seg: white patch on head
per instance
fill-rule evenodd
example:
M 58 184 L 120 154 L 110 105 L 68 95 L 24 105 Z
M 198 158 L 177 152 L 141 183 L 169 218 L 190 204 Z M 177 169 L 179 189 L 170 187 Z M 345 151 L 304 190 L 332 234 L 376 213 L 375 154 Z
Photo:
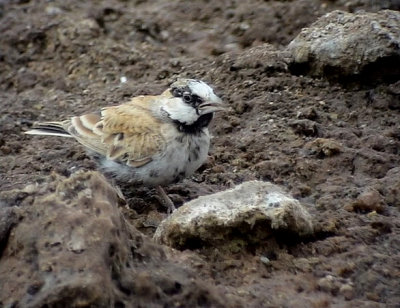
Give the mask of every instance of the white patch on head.
M 180 121 L 178 122 L 183 123 L 187 125 L 193 124 L 199 117 L 199 116 L 196 111 L 196 109 L 189 105 L 183 102 L 182 98 L 174 98 L 166 100 L 165 99 L 165 103 L 161 105 L 162 110 L 168 113 L 169 117 L 173 120 Z
M 191 89 L 192 93 L 198 96 L 204 100 L 206 101 L 217 102 L 221 100 L 214 94 L 214 93 L 212 88 L 202 81 L 194 80 L 188 80 L 188 87 Z

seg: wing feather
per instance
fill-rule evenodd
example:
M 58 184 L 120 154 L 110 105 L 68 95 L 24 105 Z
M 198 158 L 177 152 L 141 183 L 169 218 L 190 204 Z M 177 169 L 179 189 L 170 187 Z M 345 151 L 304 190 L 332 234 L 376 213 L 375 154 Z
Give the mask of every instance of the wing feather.
M 161 124 L 159 120 L 153 117 L 148 108 L 148 102 L 139 101 L 138 105 L 134 101 L 120 106 L 109 107 L 102 109 L 101 114 L 88 114 L 78 117 L 73 117 L 64 128 L 82 144 L 93 151 L 107 157 L 109 159 L 124 162 L 133 167 L 139 167 L 150 162 L 153 156 L 162 150 L 165 145 L 165 141 L 161 134 L 160 128 Z M 147 100 L 149 97 L 137 97 L 136 100 L 141 98 Z

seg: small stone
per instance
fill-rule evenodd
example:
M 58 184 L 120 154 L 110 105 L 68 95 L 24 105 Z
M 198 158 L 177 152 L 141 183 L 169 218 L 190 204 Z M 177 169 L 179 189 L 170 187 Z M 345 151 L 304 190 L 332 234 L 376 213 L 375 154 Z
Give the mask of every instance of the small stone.
M 36 103 L 38 104 L 34 104 L 33 107 L 34 109 L 39 110 L 43 109 L 44 107 L 45 106 L 41 103 Z
M 318 114 L 314 107 L 308 107 L 306 108 L 300 109 L 297 114 L 297 118 L 301 119 L 316 120 L 318 116 Z
M 56 6 L 49 5 L 45 8 L 46 14 L 51 15 L 57 15 L 63 13 L 63 10 L 60 8 Z
M 346 300 L 351 300 L 354 296 L 354 288 L 349 284 L 344 284 L 340 287 L 339 292 L 342 296 L 343 295 Z
M 180 249 L 191 248 L 197 248 L 201 246 L 211 246 L 230 245 L 234 248 L 250 242 L 255 245 L 278 231 L 283 231 L 293 233 L 299 236 L 309 235 L 313 233 L 313 226 L 310 214 L 300 202 L 289 195 L 279 187 L 268 182 L 256 181 L 248 181 L 232 189 L 206 196 L 200 197 L 185 204 L 173 213 L 159 225 L 154 236 L 155 241 Z
M 260 259 L 261 262 L 266 265 L 270 265 L 271 261 L 269 260 L 270 259 L 264 256 L 261 256 Z
M 329 293 L 334 294 L 338 291 L 339 287 L 338 285 L 335 277 L 331 275 L 328 275 L 318 280 L 317 285 L 320 290 Z
M 379 302 L 380 298 L 379 294 L 377 292 L 373 291 L 369 292 L 365 292 L 367 293 L 365 294 L 367 299 L 377 302 Z
M 306 119 L 301 119 L 299 120 L 294 120 L 289 123 L 290 127 L 293 129 L 296 134 L 307 136 L 316 136 L 318 132 L 316 122 Z
M 340 143 L 333 139 L 322 138 L 318 138 L 308 143 L 304 146 L 309 152 L 316 155 L 321 158 L 334 156 L 335 155 L 341 152 L 343 152 L 343 147 Z
M 7 155 L 11 153 L 12 151 L 10 147 L 6 145 L 2 146 L 0 148 L 1 153 L 5 155 Z
M 358 198 L 353 202 L 346 206 L 346 210 L 351 211 L 368 212 L 372 212 L 381 213 L 385 210 L 387 206 L 382 196 L 376 189 L 372 188 L 367 188 L 364 192 L 360 194 Z

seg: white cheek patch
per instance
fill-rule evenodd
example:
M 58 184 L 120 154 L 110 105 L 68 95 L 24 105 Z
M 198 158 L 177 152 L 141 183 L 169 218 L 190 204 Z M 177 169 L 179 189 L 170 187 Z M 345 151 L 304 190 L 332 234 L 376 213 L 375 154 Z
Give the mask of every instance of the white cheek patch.
M 174 99 L 170 99 L 163 105 L 162 109 L 166 112 L 167 112 L 170 118 L 172 119 L 188 125 L 193 124 L 199 117 L 199 116 L 194 108 L 189 105 L 184 103 L 181 98 L 178 98 Z

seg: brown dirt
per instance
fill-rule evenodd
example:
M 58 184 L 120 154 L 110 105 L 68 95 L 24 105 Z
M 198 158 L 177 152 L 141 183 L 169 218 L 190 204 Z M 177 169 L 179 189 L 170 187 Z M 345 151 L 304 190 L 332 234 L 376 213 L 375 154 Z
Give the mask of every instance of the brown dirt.
M 228 1 L 107 1 L 85 2 L 74 0 L 60 1 L 1 0 L 0 6 L 0 98 L 2 109 L 0 120 L 0 190 L 5 191 L 45 180 L 52 171 L 67 175 L 79 169 L 96 168 L 80 145 L 69 140 L 25 136 L 21 133 L 37 120 L 59 119 L 123 101 L 140 94 L 158 94 L 179 75 L 209 81 L 231 108 L 227 113 L 218 116 L 212 127 L 214 138 L 209 160 L 194 177 L 167 189 L 177 204 L 201 195 L 223 190 L 246 180 L 257 179 L 267 180 L 283 186 L 307 206 L 314 216 L 317 229 L 315 237 L 300 241 L 277 239 L 274 245 L 230 252 L 206 249 L 176 253 L 183 263 L 196 268 L 199 279 L 222 287 L 238 306 L 259 307 L 400 307 L 400 123 L 400 82 L 367 87 L 362 85 L 349 87 L 305 76 L 294 76 L 277 60 L 271 67 L 256 58 L 262 48 L 283 48 L 299 31 L 325 13 L 334 9 L 375 11 L 382 8 L 400 9 L 397 1 L 383 1 L 378 5 L 372 1 Z M 132 209 L 123 211 L 143 233 L 151 235 L 162 216 L 158 212 L 162 210 L 149 189 L 122 187 Z M 264 256 L 271 260 L 267 265 L 259 261 Z M 128 79 L 126 83 L 119 82 L 122 75 Z M 248 56 L 250 48 L 255 56 Z

